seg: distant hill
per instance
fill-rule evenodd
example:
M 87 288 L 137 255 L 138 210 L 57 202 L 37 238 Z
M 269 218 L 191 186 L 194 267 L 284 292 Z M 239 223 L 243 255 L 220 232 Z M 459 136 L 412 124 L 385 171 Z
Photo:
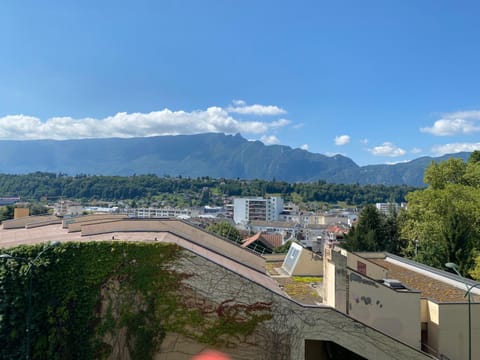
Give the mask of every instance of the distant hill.
M 123 139 L 119 138 L 71 140 L 55 141 L 57 140 L 0 141 L 0 173 L 21 174 L 41 171 L 64 173 L 71 175 L 82 174 L 115 175 L 150 174 L 193 177 L 208 176 L 216 178 L 269 179 L 284 180 L 290 182 L 304 182 L 320 180 L 335 183 L 384 184 L 388 185 L 401 184 L 419 186 L 423 185 L 423 173 L 426 166 L 433 160 L 437 161 L 452 157 L 468 158 L 469 153 L 452 154 L 439 158 L 423 157 L 409 162 L 392 165 L 372 165 L 360 167 L 348 157 L 337 155 L 330 157 L 280 145 L 267 146 L 258 141 L 249 141 L 238 135 L 227 135 L 215 133 L 194 135 L 165 136 Z

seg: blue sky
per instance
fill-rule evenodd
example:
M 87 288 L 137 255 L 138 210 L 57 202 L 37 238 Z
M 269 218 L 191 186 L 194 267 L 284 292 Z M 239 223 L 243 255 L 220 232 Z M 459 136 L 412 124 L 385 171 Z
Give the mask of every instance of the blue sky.
M 480 5 L 477 1 L 278 1 L 201 1 L 197 0 L 147 1 L 18 1 L 3 2 L 0 17 L 0 139 L 56 139 L 102 137 L 123 137 L 210 132 L 241 133 L 245 138 L 262 140 L 266 144 L 280 144 L 328 155 L 339 153 L 348 156 L 360 165 L 398 162 L 424 156 L 480 149 L 480 28 L 478 24 Z

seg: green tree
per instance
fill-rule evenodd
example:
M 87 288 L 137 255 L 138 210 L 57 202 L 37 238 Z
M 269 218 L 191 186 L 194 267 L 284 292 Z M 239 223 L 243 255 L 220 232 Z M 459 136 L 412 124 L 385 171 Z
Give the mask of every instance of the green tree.
M 464 275 L 473 269 L 475 250 L 479 248 L 480 223 L 480 162 L 478 162 L 479 154 L 473 153 L 470 159 L 466 162 L 456 159 L 450 159 L 439 164 L 433 163 L 428 167 L 425 173 L 425 181 L 429 186 L 425 189 L 407 194 L 408 208 L 402 220 L 401 229 L 401 234 L 408 242 L 403 254 L 429 265 L 442 268 L 446 262 L 455 262 Z M 414 242 L 418 243 L 418 251 L 414 252 Z
M 480 150 L 477 150 L 473 151 L 469 158 L 467 162 L 468 164 L 473 163 L 480 163 Z
M 381 214 L 374 205 L 370 204 L 363 208 L 359 215 L 359 218 L 357 223 L 350 231 L 347 235 L 344 244 L 345 248 L 350 251 L 381 251 L 385 250 L 384 220 Z
M 2 221 L 12 219 L 14 218 L 14 208 L 16 208 L 12 205 L 8 205 L 1 208 L 0 209 L 0 221 Z
M 393 205 L 388 214 L 385 216 L 383 226 L 384 243 L 384 247 L 385 251 L 395 254 L 400 254 L 407 243 L 402 239 L 400 234 L 399 215 L 397 211 Z
M 469 271 L 469 275 L 474 279 L 478 281 L 480 280 L 480 253 L 478 252 L 476 252 L 474 260 L 474 264 L 473 268 Z
M 30 207 L 30 215 L 37 215 L 48 214 L 49 210 L 48 207 L 38 203 L 34 204 L 33 203 Z
M 208 231 L 216 234 L 233 241 L 233 242 L 240 243 L 242 242 L 242 237 L 239 232 L 233 225 L 226 221 L 222 221 L 217 223 L 211 224 L 206 227 L 207 232 Z
M 457 211 L 452 207 L 448 207 L 446 219 L 442 234 L 445 241 L 446 257 L 446 262 L 452 262 L 458 264 L 460 273 L 466 273 L 473 267 L 474 261 L 474 254 L 473 250 L 475 243 L 475 237 L 473 225 L 470 219 L 461 212 Z
M 273 249 L 273 253 L 288 253 L 289 250 L 292 242 L 292 240 L 289 240 L 284 243 L 284 244 Z
M 440 163 L 432 162 L 425 172 L 424 177 L 424 182 L 430 185 L 431 188 L 436 189 L 442 189 L 448 184 L 458 184 L 462 183 L 462 178 L 466 171 L 466 164 L 463 160 L 456 158 L 451 158 L 447 160 Z

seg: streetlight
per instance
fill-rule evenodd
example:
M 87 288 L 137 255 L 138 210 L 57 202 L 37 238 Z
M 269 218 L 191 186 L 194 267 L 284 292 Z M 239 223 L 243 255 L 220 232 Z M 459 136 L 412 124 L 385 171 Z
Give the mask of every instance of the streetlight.
M 480 286 L 480 283 L 469 286 L 467 282 L 465 277 L 462 276 L 459 272 L 456 264 L 451 262 L 449 262 L 445 264 L 446 267 L 453 270 L 457 275 L 463 279 L 466 287 L 466 292 L 464 296 L 465 297 L 469 296 L 468 297 L 468 359 L 470 360 L 472 359 L 471 355 L 472 351 L 471 345 L 472 347 L 471 338 L 471 291 L 474 287 L 479 286 Z
M 30 359 L 30 328 L 32 305 L 32 297 L 33 281 L 33 277 L 29 275 L 29 281 L 27 297 L 27 303 L 26 326 L 25 330 L 26 338 L 26 346 L 25 344 L 26 360 Z M 25 276 L 28 276 L 34 266 L 36 266 L 36 262 L 41 256 L 44 253 L 51 248 L 59 245 L 61 243 L 58 241 L 54 241 L 44 247 L 37 255 L 33 260 L 27 258 L 9 255 L 10 254 L 0 254 L 0 259 L 11 260 L 15 260 L 25 262 L 28 266 L 25 272 Z

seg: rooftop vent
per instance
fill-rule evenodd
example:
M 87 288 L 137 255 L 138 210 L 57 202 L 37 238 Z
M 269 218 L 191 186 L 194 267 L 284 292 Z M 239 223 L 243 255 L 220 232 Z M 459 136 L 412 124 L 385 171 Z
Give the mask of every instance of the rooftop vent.
M 406 288 L 399 280 L 393 279 L 383 279 L 383 283 L 387 286 L 395 290 L 399 290 L 406 289 Z

